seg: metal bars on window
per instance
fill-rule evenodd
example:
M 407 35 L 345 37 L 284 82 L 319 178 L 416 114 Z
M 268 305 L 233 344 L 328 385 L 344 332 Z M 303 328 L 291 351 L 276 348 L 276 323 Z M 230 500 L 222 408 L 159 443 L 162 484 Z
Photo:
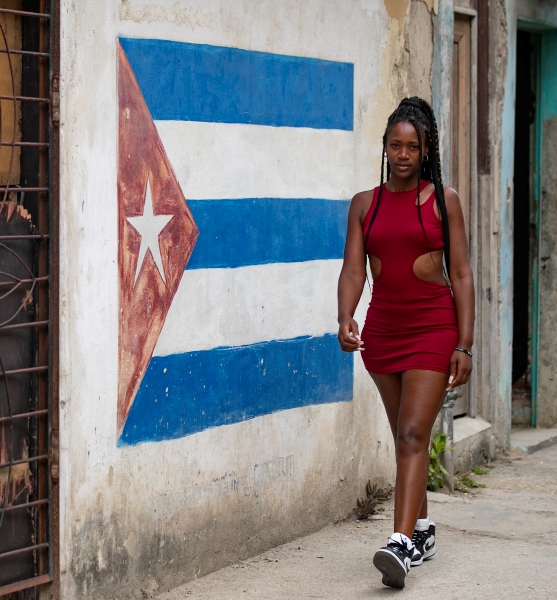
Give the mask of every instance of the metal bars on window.
M 5 0 L 0 11 L 0 596 L 52 581 L 54 574 L 55 529 L 54 487 L 57 481 L 57 471 L 55 434 L 57 427 L 52 400 L 56 386 L 53 370 L 53 351 L 57 337 L 53 316 L 57 297 L 53 279 L 53 266 L 56 262 L 55 227 L 57 186 L 53 174 L 53 142 L 56 124 L 50 116 L 54 114 L 52 98 L 58 96 L 56 72 L 57 49 L 54 43 L 57 5 L 56 0 Z

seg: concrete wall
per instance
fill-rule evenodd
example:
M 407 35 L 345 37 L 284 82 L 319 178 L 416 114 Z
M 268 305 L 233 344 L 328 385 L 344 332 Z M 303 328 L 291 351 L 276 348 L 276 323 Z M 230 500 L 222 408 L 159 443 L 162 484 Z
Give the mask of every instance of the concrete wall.
M 533 22 L 531 23 L 538 26 L 553 27 L 557 27 L 557 5 L 551 0 L 517 0 L 517 10 L 519 19 Z
M 539 110 L 541 143 L 541 178 L 540 185 L 541 197 L 540 288 L 540 329 L 538 377 L 537 425 L 541 427 L 553 427 L 557 425 L 557 395 L 556 391 L 557 347 L 555 331 L 557 296 L 557 118 L 557 73 L 555 69 L 557 58 L 557 31 L 541 32 L 541 74 L 540 96 L 538 106 Z
M 512 303 L 512 226 L 515 73 L 516 41 L 516 7 L 513 0 L 489 3 L 489 56 L 477 59 L 489 61 L 488 163 L 478 174 L 478 267 L 477 338 L 475 346 L 478 357 L 478 366 L 476 391 L 477 415 L 491 423 L 493 438 L 491 446 L 496 454 L 508 448 L 511 424 L 511 409 L 512 321 L 513 316 Z
M 61 586 L 63 599 L 146 597 L 348 515 L 367 480 L 393 481 L 394 457 L 386 418 L 359 357 L 342 356 L 335 346 L 336 282 L 341 263 L 342 233 L 349 197 L 378 183 L 382 133 L 388 115 L 403 96 L 418 93 L 430 98 L 433 2 L 373 0 L 338 2 L 227 1 L 61 0 L 61 199 L 60 466 Z M 308 108 L 295 123 L 287 99 L 300 88 Z M 324 107 L 308 90 L 322 84 L 331 102 Z M 298 87 L 287 92 L 281 86 L 294 73 Z M 361 324 L 369 296 L 366 292 L 356 315 Z M 239 87 L 228 77 L 235 68 Z
M 443 179 L 446 185 L 449 180 L 450 166 L 450 116 L 451 80 L 454 27 L 454 2 L 450 0 L 440 4 L 434 27 L 434 46 L 432 84 L 433 105 L 438 125 L 440 150 Z
M 511 413 L 512 356 L 513 288 L 513 187 L 514 165 L 514 108 L 516 92 L 516 28 L 517 18 L 515 0 L 506 0 L 495 9 L 495 18 L 501 23 L 496 32 L 496 42 L 502 52 L 497 52 L 506 58 L 504 66 L 496 59 L 495 67 L 500 69 L 495 93 L 497 112 L 493 120 L 498 135 L 494 151 L 497 168 L 494 173 L 495 194 L 494 201 L 498 203 L 498 299 L 497 355 L 499 359 L 499 379 L 492 423 L 498 433 L 499 443 L 506 447 L 510 433 Z

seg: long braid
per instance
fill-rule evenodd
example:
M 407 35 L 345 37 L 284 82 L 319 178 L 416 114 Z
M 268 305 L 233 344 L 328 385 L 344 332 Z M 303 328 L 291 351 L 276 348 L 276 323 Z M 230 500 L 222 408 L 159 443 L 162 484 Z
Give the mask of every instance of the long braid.
M 430 147 L 430 153 L 434 152 L 430 159 L 431 165 L 431 180 L 434 184 L 436 200 L 440 212 L 443 236 L 445 261 L 445 267 L 450 281 L 450 238 L 449 223 L 445 200 L 439 144 L 439 137 L 437 124 L 433 110 L 429 104 L 421 98 L 414 97 L 405 100 L 410 104 L 418 107 L 423 113 L 430 125 L 431 136 Z
M 364 245 L 364 249 L 367 249 L 367 245 L 369 234 L 373 223 L 376 217 L 381 199 L 383 190 L 384 182 L 384 169 L 386 153 L 386 136 L 384 136 L 383 141 L 383 148 L 381 164 L 381 175 L 379 191 L 377 199 L 371 219 L 365 234 Z M 388 172 L 387 179 L 389 178 L 389 168 L 387 172 Z

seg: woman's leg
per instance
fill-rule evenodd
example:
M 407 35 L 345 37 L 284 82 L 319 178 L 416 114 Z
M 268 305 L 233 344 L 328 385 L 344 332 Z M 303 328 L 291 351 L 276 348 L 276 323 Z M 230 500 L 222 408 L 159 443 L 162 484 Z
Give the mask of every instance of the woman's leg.
M 399 416 L 402 394 L 402 373 L 386 374 L 381 375 L 370 373 L 377 387 L 383 402 L 396 446 Z M 425 490 L 424 492 L 422 504 L 417 518 L 426 519 L 428 516 L 427 496 Z M 428 457 L 429 455 L 429 438 L 428 440 Z M 401 531 L 396 528 L 395 531 Z
M 426 519 L 428 516 L 428 514 L 427 493 L 424 493 L 424 496 L 420 510 L 418 515 L 418 519 Z
M 397 451 L 397 472 L 395 494 L 395 511 L 394 530 L 411 538 L 418 516 L 427 517 L 427 504 L 423 505 L 427 486 L 427 477 L 429 461 L 429 447 L 431 432 L 434 422 L 443 401 L 448 380 L 448 375 L 432 371 L 418 370 L 410 370 L 402 373 L 401 397 L 398 412 L 396 447 Z
M 402 392 L 402 373 L 386 374 L 379 375 L 371 373 L 370 374 L 377 387 L 384 405 L 394 439 L 396 444 L 399 410 L 401 402 Z

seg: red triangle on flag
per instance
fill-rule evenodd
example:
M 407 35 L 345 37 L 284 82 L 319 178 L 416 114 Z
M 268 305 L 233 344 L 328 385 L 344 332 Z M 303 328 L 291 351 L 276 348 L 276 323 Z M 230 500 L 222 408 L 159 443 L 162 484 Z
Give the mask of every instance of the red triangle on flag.
M 118 164 L 119 312 L 119 378 L 117 424 L 121 431 L 147 368 L 173 299 L 199 234 L 198 230 L 167 156 L 144 98 L 123 48 L 118 45 L 118 80 L 119 111 Z

